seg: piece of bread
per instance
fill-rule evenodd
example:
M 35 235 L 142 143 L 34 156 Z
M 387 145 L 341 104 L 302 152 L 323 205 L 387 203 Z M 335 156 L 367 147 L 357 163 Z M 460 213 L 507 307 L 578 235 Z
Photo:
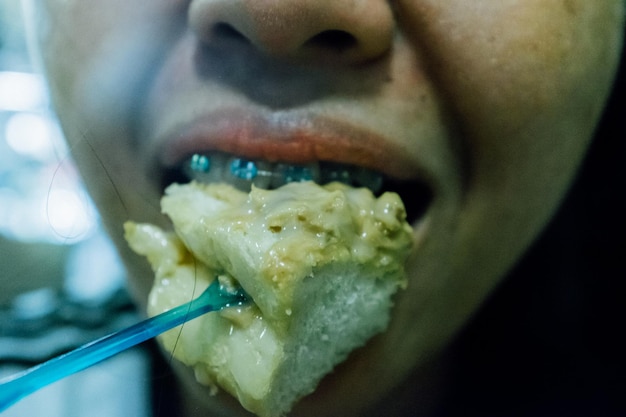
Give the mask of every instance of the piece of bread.
M 154 315 L 188 301 L 202 292 L 216 276 L 235 279 L 254 300 L 253 305 L 206 315 L 185 324 L 181 334 L 176 328 L 160 337 L 164 347 L 182 362 L 194 368 L 197 380 L 214 388 L 221 387 L 236 397 L 245 408 L 262 417 L 276 417 L 286 414 L 296 401 L 315 390 L 320 380 L 355 349 L 386 328 L 392 306 L 392 295 L 405 284 L 404 263 L 412 243 L 412 228 L 406 223 L 404 206 L 397 194 L 387 193 L 376 199 L 368 189 L 355 189 L 339 183 L 320 186 L 311 182 L 291 183 L 272 191 L 253 188 L 249 195 L 224 184 L 171 185 L 162 200 L 162 209 L 173 221 L 175 233 L 165 232 L 152 225 L 126 223 L 127 241 L 135 251 L 148 257 L 157 277 L 149 301 L 149 314 Z

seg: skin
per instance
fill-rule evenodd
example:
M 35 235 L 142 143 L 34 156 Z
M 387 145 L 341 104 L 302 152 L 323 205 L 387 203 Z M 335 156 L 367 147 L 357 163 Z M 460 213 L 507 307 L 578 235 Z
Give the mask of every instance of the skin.
M 396 0 L 390 4 L 381 0 L 190 0 L 32 0 L 30 18 L 43 69 L 49 80 L 53 100 L 76 161 L 129 270 L 131 287 L 140 305 L 144 305 L 153 277 L 145 262 L 130 252 L 122 237 L 122 223 L 128 219 L 167 226 L 158 203 L 163 188 L 157 179 L 164 143 L 176 142 L 176 137 L 194 118 L 217 114 L 212 121 L 237 113 L 245 126 L 249 114 L 300 126 L 323 116 L 347 124 L 345 146 L 337 139 L 337 158 L 342 161 L 360 147 L 364 131 L 375 136 L 381 152 L 376 158 L 367 153 L 356 163 L 426 182 L 434 194 L 427 213 L 413 223 L 416 244 L 407 267 L 410 285 L 398 298 L 389 330 L 356 353 L 294 410 L 294 416 L 323 415 L 363 415 L 371 405 L 414 397 L 419 385 L 432 384 L 424 372 L 429 362 L 441 351 L 538 235 L 559 204 L 585 152 L 609 92 L 621 48 L 624 10 L 622 0 L 476 0 Z M 203 415 L 215 407 L 240 412 L 226 396 L 208 397 L 186 372 L 181 370 L 188 415 Z M 333 141 L 321 144 L 308 159 L 333 157 Z M 315 124 L 295 147 L 318 141 Z M 316 35 L 332 28 L 343 35 L 322 43 Z M 281 151 L 264 144 L 263 157 L 274 160 Z M 255 137 L 234 148 L 241 153 L 251 152 Z M 225 22 L 234 30 L 215 34 L 214 27 Z M 423 407 L 416 398 L 409 406 L 412 415 Z

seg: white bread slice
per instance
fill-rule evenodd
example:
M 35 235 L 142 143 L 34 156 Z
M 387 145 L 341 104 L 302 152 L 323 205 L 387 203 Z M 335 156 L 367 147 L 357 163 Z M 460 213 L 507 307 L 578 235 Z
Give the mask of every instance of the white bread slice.
M 356 189 L 337 183 L 322 186 L 306 182 L 292 183 L 271 191 L 253 188 L 249 195 L 224 184 L 170 185 L 162 201 L 163 211 L 172 219 L 176 234 L 164 232 L 154 226 L 126 224 L 127 239 L 135 251 L 148 257 L 157 276 L 151 295 L 149 314 L 156 314 L 183 303 L 200 293 L 217 275 L 237 281 L 254 300 L 254 306 L 207 315 L 185 324 L 183 332 L 170 331 L 161 338 L 165 347 L 178 359 L 194 368 L 198 381 L 214 387 L 220 386 L 236 397 L 245 408 L 262 417 L 283 416 L 301 398 L 313 391 L 321 379 L 351 352 L 387 326 L 394 293 L 406 284 L 403 266 L 412 242 L 412 228 L 406 223 L 404 207 L 397 194 L 387 193 L 377 199 L 366 189 Z

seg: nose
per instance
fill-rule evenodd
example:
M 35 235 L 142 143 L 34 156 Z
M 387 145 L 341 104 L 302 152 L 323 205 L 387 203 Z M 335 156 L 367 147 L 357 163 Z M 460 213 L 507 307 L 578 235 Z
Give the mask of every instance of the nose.
M 314 58 L 335 59 L 345 63 L 356 64 L 375 59 L 385 54 L 391 47 L 395 24 L 395 19 L 387 0 L 192 0 L 189 9 L 189 24 L 201 41 L 209 44 L 226 40 L 244 42 L 253 46 L 262 53 L 276 57 L 308 59 Z

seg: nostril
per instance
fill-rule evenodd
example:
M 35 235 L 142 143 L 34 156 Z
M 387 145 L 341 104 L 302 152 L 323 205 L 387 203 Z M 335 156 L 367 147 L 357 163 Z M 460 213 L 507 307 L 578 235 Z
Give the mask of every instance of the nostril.
M 341 52 L 357 46 L 357 39 L 349 33 L 341 30 L 327 30 L 317 34 L 309 39 L 304 45 L 308 46 Z
M 295 1 L 274 0 L 270 1 L 238 0 L 205 0 L 201 1 L 188 1 L 187 19 L 191 32 L 204 47 L 242 47 L 246 54 L 253 52 L 260 57 L 287 59 L 319 65 L 334 63 L 345 65 L 359 64 L 378 59 L 390 51 L 394 40 L 396 20 L 389 0 L 339 0 L 323 1 L 317 0 Z
M 212 30 L 212 34 L 214 38 L 219 39 L 239 41 L 241 42 L 250 43 L 249 39 L 230 24 L 222 22 L 218 22 L 213 26 Z

